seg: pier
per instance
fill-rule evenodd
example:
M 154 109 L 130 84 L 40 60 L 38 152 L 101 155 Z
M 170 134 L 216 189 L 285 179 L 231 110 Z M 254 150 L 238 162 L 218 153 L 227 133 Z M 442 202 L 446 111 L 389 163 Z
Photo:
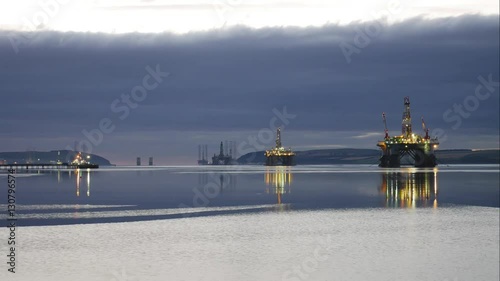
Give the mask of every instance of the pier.
M 77 165 L 65 163 L 59 164 L 52 163 L 46 164 L 36 163 L 38 164 L 21 164 L 17 163 L 15 164 L 0 164 L 0 170 L 16 169 L 35 170 L 48 169 L 65 170 L 69 170 L 85 168 L 95 169 L 99 167 L 99 165 L 95 164 Z

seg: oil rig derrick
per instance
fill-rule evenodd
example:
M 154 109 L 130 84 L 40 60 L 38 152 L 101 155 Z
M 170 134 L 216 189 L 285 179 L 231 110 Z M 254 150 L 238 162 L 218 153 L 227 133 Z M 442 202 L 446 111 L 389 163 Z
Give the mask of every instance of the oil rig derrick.
M 231 165 L 235 164 L 235 162 L 232 155 L 233 153 L 232 148 L 227 151 L 228 146 L 226 141 L 226 154 L 224 150 L 224 145 L 222 141 L 221 140 L 220 146 L 220 150 L 219 155 L 214 154 L 211 164 L 214 165 Z
M 390 168 L 400 167 L 402 157 L 409 156 L 413 161 L 413 165 L 416 167 L 435 167 L 437 164 L 435 155 L 435 151 L 439 145 L 438 139 L 429 137 L 429 130 L 426 126 L 422 116 L 422 126 L 425 133 L 424 137 L 412 132 L 412 125 L 410 105 L 410 101 L 409 97 L 404 97 L 404 110 L 402 120 L 402 135 L 390 137 L 387 127 L 386 116 L 384 112 L 382 115 L 383 121 L 385 128 L 385 135 L 384 140 L 378 142 L 377 146 L 381 148 L 382 152 L 379 167 Z
M 207 145 L 199 145 L 198 148 L 198 165 L 208 165 L 208 149 Z
M 266 166 L 291 166 L 295 165 L 295 153 L 289 148 L 283 148 L 281 140 L 281 132 L 280 128 L 277 129 L 276 146 L 270 150 L 266 150 L 265 154 L 266 158 Z

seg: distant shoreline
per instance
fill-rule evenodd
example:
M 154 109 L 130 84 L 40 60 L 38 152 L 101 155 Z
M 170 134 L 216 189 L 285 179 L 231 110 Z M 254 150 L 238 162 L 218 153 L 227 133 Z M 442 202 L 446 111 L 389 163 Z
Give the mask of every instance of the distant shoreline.
M 319 165 L 342 164 L 354 164 L 377 165 L 381 154 L 380 150 L 374 149 L 362 149 L 344 148 L 342 149 L 326 149 L 314 150 L 296 151 L 296 159 L 297 165 Z M 437 150 L 436 154 L 438 165 L 445 165 L 462 164 L 466 165 L 475 164 L 500 164 L 500 150 L 490 149 L 449 149 L 447 150 Z M 54 163 L 65 155 L 74 151 L 62 150 L 47 151 L 49 152 L 37 151 L 11 152 L 0 152 L 0 164 L 23 163 Z M 237 159 L 238 164 L 243 165 L 263 165 L 265 161 L 264 151 L 257 151 L 257 152 L 245 154 Z M 139 167 L 134 165 L 119 165 L 113 164 L 107 159 L 101 156 L 94 154 L 90 154 L 92 163 L 98 164 L 102 167 L 125 167 L 129 166 Z M 192 166 L 198 166 L 194 158 Z M 142 167 L 151 167 L 144 164 Z M 187 164 L 182 166 L 191 166 Z M 163 165 L 155 165 L 154 167 Z
M 347 148 L 343 149 L 329 149 L 301 151 L 296 151 L 296 161 L 297 165 L 303 164 L 304 165 L 309 164 L 313 165 L 318 164 L 378 164 L 381 154 L 380 150 L 374 149 L 356 149 Z M 436 150 L 436 154 L 438 165 L 461 164 L 500 164 L 500 150 L 487 149 L 483 150 L 471 149 L 452 149 L 448 150 Z M 241 156 L 238 160 L 238 164 L 261 164 L 265 163 L 265 158 L 263 150 L 262 152 L 250 153 Z

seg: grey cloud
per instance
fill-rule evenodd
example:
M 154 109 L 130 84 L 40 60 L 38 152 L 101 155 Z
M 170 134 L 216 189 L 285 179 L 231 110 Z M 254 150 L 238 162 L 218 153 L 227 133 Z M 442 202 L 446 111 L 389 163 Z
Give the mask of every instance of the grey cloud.
M 354 23 L 346 26 L 328 25 L 321 27 L 299 28 L 294 27 L 255 29 L 240 27 L 181 35 L 167 34 L 111 34 L 40 32 L 21 46 L 19 54 L 14 54 L 8 36 L 30 36 L 25 33 L 0 32 L 0 90 L 2 97 L 0 109 L 4 117 L 0 123 L 0 136 L 35 139 L 44 135 L 62 139 L 81 137 L 81 130 L 96 128 L 100 118 L 109 117 L 116 123 L 118 133 L 131 135 L 150 132 L 254 131 L 266 126 L 272 116 L 272 109 L 285 107 L 298 116 L 288 127 L 289 131 L 352 132 L 352 137 L 380 130 L 382 134 L 381 112 L 386 111 L 391 133 L 399 131 L 403 96 L 411 96 L 416 129 L 420 127 L 419 118 L 423 115 L 430 128 L 442 128 L 451 135 L 467 135 L 473 130 L 481 135 L 498 136 L 499 119 L 498 106 L 498 90 L 462 123 L 458 130 L 451 130 L 451 124 L 443 121 L 443 113 L 473 94 L 478 83 L 477 77 L 491 74 L 496 82 L 499 78 L 499 25 L 497 16 L 466 15 L 458 17 L 429 20 L 416 18 L 392 25 L 383 23 L 382 32 L 347 63 L 339 45 L 342 41 L 352 43 L 357 29 L 364 29 L 368 23 Z M 158 65 L 172 74 L 122 121 L 110 109 L 111 102 L 141 83 L 147 65 Z M 175 153 L 186 148 L 180 139 Z M 317 145 L 304 142 L 290 142 L 301 146 Z M 12 150 L 16 145 L 3 145 L 2 150 Z M 347 141 L 333 145 L 350 145 Z

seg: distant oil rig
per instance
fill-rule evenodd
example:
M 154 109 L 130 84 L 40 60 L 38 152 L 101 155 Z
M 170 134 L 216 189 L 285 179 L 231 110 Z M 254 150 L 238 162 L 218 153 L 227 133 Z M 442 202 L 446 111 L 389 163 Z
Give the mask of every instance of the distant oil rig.
M 422 120 L 422 126 L 425 133 L 424 137 L 413 133 L 412 128 L 410 105 L 410 101 L 409 97 L 404 97 L 404 110 L 402 122 L 402 135 L 390 137 L 389 134 L 385 113 L 382 114 L 384 126 L 385 126 L 385 135 L 384 140 L 378 142 L 377 146 L 381 148 L 382 152 L 379 167 L 390 168 L 396 168 L 401 166 L 401 159 L 407 155 L 414 161 L 413 165 L 416 167 L 435 167 L 437 163 L 434 151 L 438 148 L 439 143 L 437 138 L 431 138 L 429 135 L 429 130 L 426 126 L 423 117 Z
M 424 167 L 422 168 L 435 167 L 437 164 L 435 153 L 439 146 L 439 142 L 437 137 L 431 138 L 429 131 L 422 116 L 422 127 L 425 135 L 423 136 L 414 133 L 412 129 L 412 121 L 409 97 L 404 97 L 404 110 L 402 120 L 402 134 L 390 137 L 385 113 L 382 114 L 385 131 L 385 138 L 376 144 L 381 150 L 382 154 L 379 160 L 379 167 L 388 168 L 397 168 L 403 165 L 411 164 L 415 167 Z M 235 153 L 236 149 L 234 142 L 225 143 L 221 141 L 219 154 L 214 154 L 209 162 L 207 145 L 198 145 L 198 165 L 237 165 Z M 296 153 L 290 148 L 282 147 L 281 130 L 279 127 L 276 133 L 275 147 L 269 150 L 266 150 L 264 154 L 266 158 L 265 166 L 294 166 Z
M 208 160 L 208 145 L 198 145 L 198 165 L 233 165 L 237 164 L 235 153 L 235 148 L 236 144 L 232 141 L 225 141 L 225 145 L 221 140 L 219 154 L 214 154 L 210 163 Z
M 283 148 L 281 140 L 281 132 L 280 128 L 277 129 L 276 146 L 270 150 L 266 150 L 265 154 L 266 158 L 266 166 L 295 166 L 295 153 L 289 148 Z
M 207 145 L 199 145 L 198 148 L 198 165 L 207 165 L 209 164 L 208 159 L 208 149 Z

